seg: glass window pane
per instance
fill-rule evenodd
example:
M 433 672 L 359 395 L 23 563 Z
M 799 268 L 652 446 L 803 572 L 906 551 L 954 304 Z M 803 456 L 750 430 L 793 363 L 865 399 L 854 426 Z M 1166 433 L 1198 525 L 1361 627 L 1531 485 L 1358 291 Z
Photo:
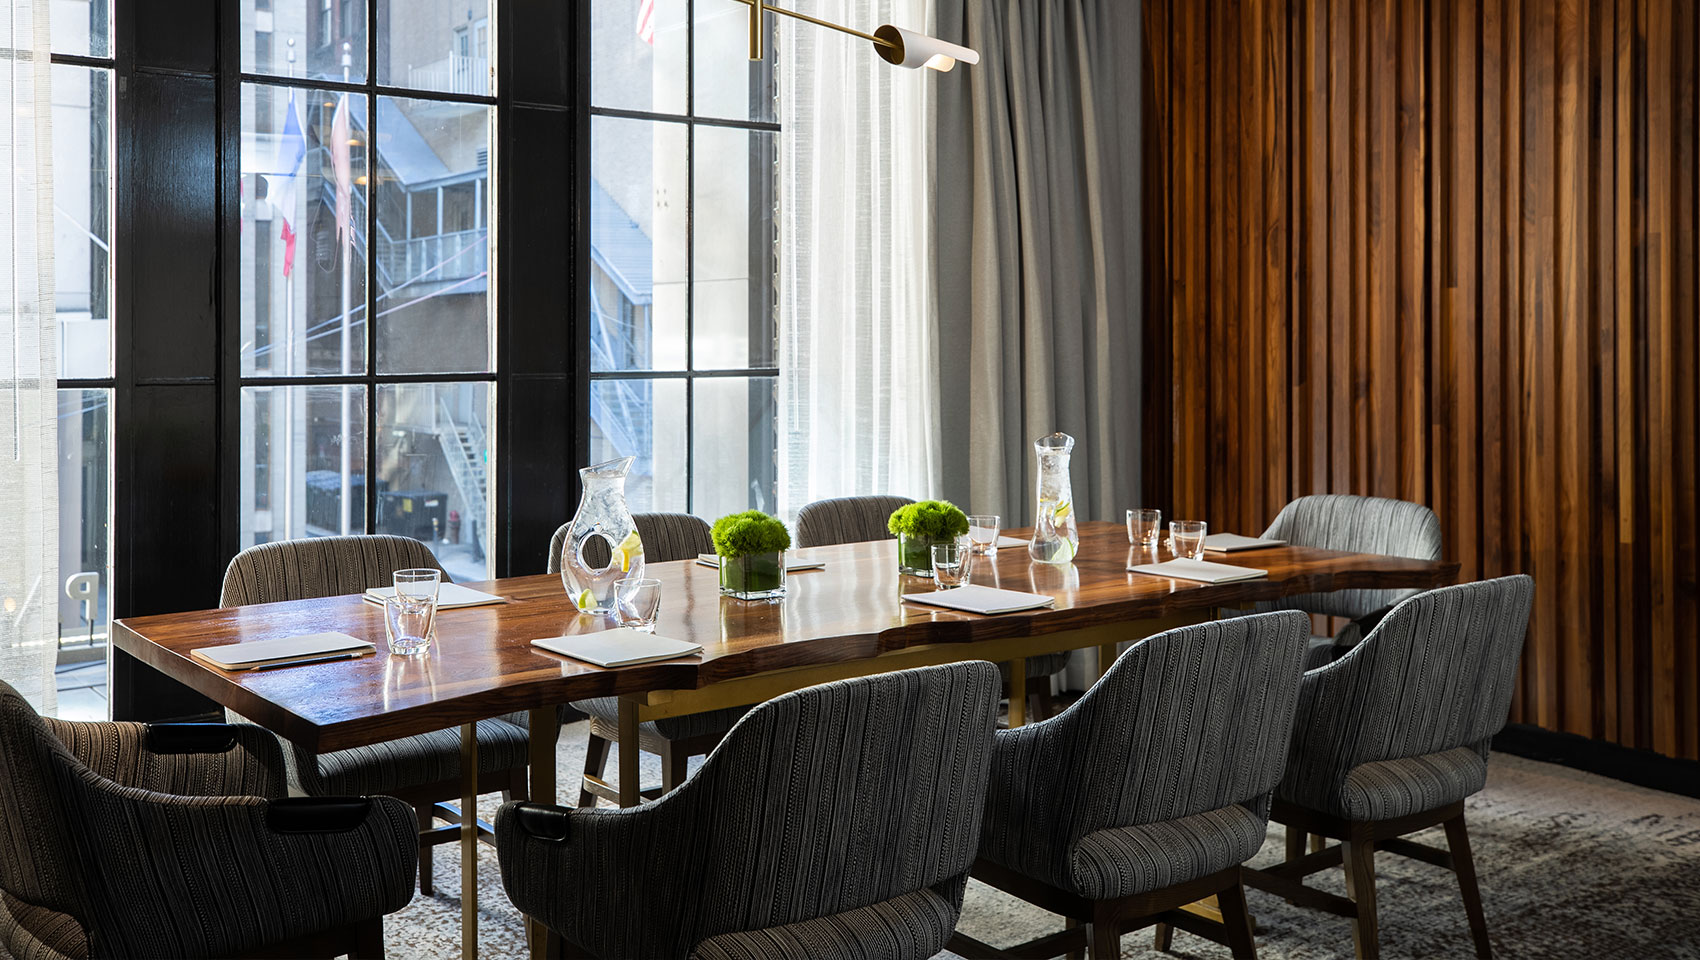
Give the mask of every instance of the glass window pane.
M 52 71 L 56 309 L 59 333 L 59 370 L 61 379 L 100 379 L 112 376 L 111 282 L 112 192 L 111 169 L 112 139 L 111 70 L 54 64 Z
M 483 96 L 491 95 L 491 53 L 495 49 L 489 0 L 423 4 L 415 0 L 377 0 L 377 82 L 389 86 Z
M 365 453 L 366 393 L 361 386 L 260 386 L 241 389 L 240 509 L 242 546 L 293 538 L 363 532 L 365 528 Z
M 775 200 L 774 133 L 699 126 L 695 133 L 695 174 L 692 228 L 695 234 L 693 279 L 693 368 L 709 370 L 769 366 L 774 363 Z
M 110 389 L 62 389 L 58 391 L 58 414 L 60 555 L 59 628 L 62 659 L 76 659 L 75 650 L 104 643 L 110 618 L 110 530 L 111 506 Z
M 489 386 L 488 382 L 381 385 L 377 393 L 377 437 L 376 532 L 412 537 L 431 545 L 440 562 L 457 582 L 489 579 L 490 514 L 488 477 L 491 458 Z
M 772 512 L 776 509 L 777 378 L 754 378 L 711 377 L 694 380 L 692 405 L 693 447 L 691 512 L 710 520 L 731 512 L 754 509 Z
M 366 81 L 366 0 L 242 0 L 240 29 L 242 70 L 247 73 L 318 80 L 323 79 L 360 83 Z
M 698 116 L 743 120 L 774 121 L 776 115 L 773 76 L 778 15 L 768 14 L 766 18 L 766 41 L 763 60 L 751 61 L 748 56 L 749 7 L 740 3 L 699 0 L 695 5 L 695 34 L 692 48 L 694 93 L 693 112 Z M 852 38 L 844 37 L 845 42 L 857 42 Z
M 468 372 L 490 370 L 489 231 L 491 204 L 489 186 L 490 108 L 477 105 L 379 97 L 377 120 L 376 318 L 378 323 L 377 364 L 380 373 Z
M 52 0 L 51 21 L 51 51 L 55 54 L 97 57 L 111 57 L 111 15 L 110 0 Z
M 686 422 L 685 381 L 678 379 L 649 379 L 645 380 L 596 380 L 591 383 L 591 463 L 598 463 L 628 455 L 636 458 L 626 481 L 628 506 L 633 512 L 687 510 L 686 469 Z
M 595 116 L 592 121 L 591 246 L 591 365 L 593 370 L 677 370 L 685 367 L 689 203 L 688 134 L 685 125 Z
M 689 39 L 686 24 L 686 0 L 599 0 L 590 4 L 592 69 L 592 102 L 595 106 L 684 115 L 687 107 L 685 66 Z
M 363 96 L 245 84 L 242 88 L 242 339 L 242 375 L 257 376 L 364 373 L 366 368 L 366 311 L 367 99 Z M 337 226 L 343 216 L 352 226 L 344 243 Z

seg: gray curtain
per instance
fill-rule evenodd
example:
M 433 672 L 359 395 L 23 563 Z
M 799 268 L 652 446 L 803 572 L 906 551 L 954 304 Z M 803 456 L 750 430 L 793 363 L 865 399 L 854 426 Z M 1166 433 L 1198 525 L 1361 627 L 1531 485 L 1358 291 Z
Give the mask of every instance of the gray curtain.
M 938 283 L 943 488 L 959 505 L 1003 514 L 1006 527 L 1031 522 L 1034 508 L 1034 439 L 1060 429 L 1077 440 L 1070 479 L 1082 519 L 1119 519 L 1139 498 L 1141 339 L 1140 159 L 1141 3 L 1123 0 L 936 0 L 936 34 L 975 47 L 983 61 L 939 79 L 934 167 L 937 189 L 936 275 Z

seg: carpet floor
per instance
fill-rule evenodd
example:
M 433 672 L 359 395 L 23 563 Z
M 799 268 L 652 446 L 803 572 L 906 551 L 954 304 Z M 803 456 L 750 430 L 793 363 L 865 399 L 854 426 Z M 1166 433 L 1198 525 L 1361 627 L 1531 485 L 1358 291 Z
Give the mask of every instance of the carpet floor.
M 1496 958 L 1543 958 L 1700 960 L 1700 802 L 1548 764 L 1495 754 L 1486 789 L 1468 802 L 1467 821 Z M 1453 875 L 1437 867 L 1384 854 L 1376 862 L 1383 956 L 1392 959 L 1473 956 L 1465 915 Z M 438 847 L 434 858 L 435 895 L 416 898 L 385 922 L 388 956 L 405 960 L 460 956 L 459 846 Z M 1349 920 L 1293 906 L 1274 896 L 1251 889 L 1247 895 L 1257 926 L 1260 957 L 1295 960 L 1353 955 Z M 1061 918 L 971 881 L 958 929 L 993 946 L 1013 945 L 1061 929 Z M 526 956 L 522 920 L 502 890 L 494 849 L 480 845 L 480 957 L 515 958 Z M 1176 931 L 1171 955 L 1150 950 L 1150 931 L 1130 933 L 1123 940 L 1123 958 L 1228 957 L 1227 949 Z M 586 724 L 569 725 L 562 732 L 559 763 L 562 799 L 576 802 L 576 772 L 582 769 Z M 1284 828 L 1275 825 L 1252 866 L 1279 862 L 1284 848 Z M 1338 868 L 1313 876 L 1311 883 L 1343 896 L 1343 877 Z M 644 782 L 659 782 L 659 763 L 644 755 Z M 1416 839 L 1444 847 L 1444 835 L 1436 829 Z M 497 801 L 490 797 L 481 804 L 481 815 L 492 818 Z

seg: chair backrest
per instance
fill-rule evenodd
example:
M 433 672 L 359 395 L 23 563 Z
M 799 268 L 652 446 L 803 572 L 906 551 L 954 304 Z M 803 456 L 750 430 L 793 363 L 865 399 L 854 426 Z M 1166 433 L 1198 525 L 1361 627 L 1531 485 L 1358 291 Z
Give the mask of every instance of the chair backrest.
M 997 734 L 988 822 L 982 853 L 1000 863 L 1044 864 L 1055 871 L 1051 882 L 1065 882 L 1073 844 L 1092 831 L 1173 820 L 1238 804 L 1267 817 L 1269 795 L 1280 781 L 1285 764 L 1309 631 L 1308 616 L 1291 610 L 1205 623 L 1164 632 L 1130 646 L 1085 696 L 1050 720 Z
M 1293 545 L 1429 560 L 1441 559 L 1442 543 L 1440 523 L 1432 510 L 1419 504 L 1391 499 L 1351 495 L 1330 494 L 1299 497 L 1285 506 L 1264 533 L 1265 537 L 1286 540 Z M 1413 590 L 1350 590 L 1298 595 L 1258 605 L 1260 610 L 1287 609 L 1357 619 L 1386 609 L 1417 592 Z
M 1289 782 L 1338 783 L 1360 764 L 1422 756 L 1461 747 L 1474 747 L 1485 756 L 1490 740 L 1506 723 L 1533 594 L 1533 580 L 1524 574 L 1430 590 L 1400 603 L 1359 643 L 1341 658 L 1304 676 Z
M 609 935 L 606 942 L 582 944 L 599 955 L 682 956 L 702 940 L 725 933 L 761 929 L 840 913 L 941 884 L 957 904 L 974 858 L 985 795 L 1001 680 L 993 664 L 974 661 L 836 682 L 789 693 L 755 707 L 736 724 L 696 773 L 678 790 L 630 816 L 650 818 L 633 854 L 663 858 L 631 899 L 666 912 L 666 920 L 636 908 L 617 920 L 587 917 L 576 929 L 597 929 Z
M 693 559 L 700 554 L 714 552 L 710 525 L 699 517 L 686 513 L 655 512 L 634 514 L 633 518 L 643 545 L 645 562 L 665 562 Z M 546 566 L 547 573 L 559 573 L 561 556 L 571 526 L 570 522 L 559 527 L 552 537 Z M 609 554 L 606 542 L 594 537 L 586 547 L 586 560 L 599 566 L 607 562 Z
M 907 497 L 884 495 L 872 495 L 821 500 L 805 505 L 797 515 L 795 525 L 796 545 L 800 548 L 892 539 L 888 526 L 890 515 L 899 508 L 915 502 Z
M 29 904 L 87 920 L 88 897 L 71 832 L 73 828 L 63 797 L 65 776 L 83 765 L 64 747 L 24 697 L 0 679 L 0 891 Z
M 411 538 L 390 535 L 353 535 L 281 541 L 254 546 L 237 553 L 228 566 L 221 591 L 220 606 L 226 607 L 362 593 L 365 589 L 390 585 L 394 571 L 413 568 L 444 569 L 427 545 Z

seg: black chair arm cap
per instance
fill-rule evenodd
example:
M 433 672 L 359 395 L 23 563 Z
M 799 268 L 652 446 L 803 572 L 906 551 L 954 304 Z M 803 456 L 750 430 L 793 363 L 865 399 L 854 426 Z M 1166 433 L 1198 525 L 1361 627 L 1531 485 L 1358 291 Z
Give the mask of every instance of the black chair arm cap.
M 512 810 L 517 826 L 527 834 L 534 837 L 558 842 L 566 840 L 569 831 L 570 813 L 568 809 L 544 804 L 521 803 Z
M 236 746 L 237 740 L 236 730 L 232 725 L 220 723 L 159 723 L 146 725 L 145 734 L 145 747 L 149 752 L 161 755 L 184 754 L 211 754 L 227 752 Z
M 354 829 L 366 820 L 371 808 L 371 800 L 366 797 L 294 797 L 270 801 L 266 813 L 267 828 L 276 833 L 320 833 L 343 832 Z

